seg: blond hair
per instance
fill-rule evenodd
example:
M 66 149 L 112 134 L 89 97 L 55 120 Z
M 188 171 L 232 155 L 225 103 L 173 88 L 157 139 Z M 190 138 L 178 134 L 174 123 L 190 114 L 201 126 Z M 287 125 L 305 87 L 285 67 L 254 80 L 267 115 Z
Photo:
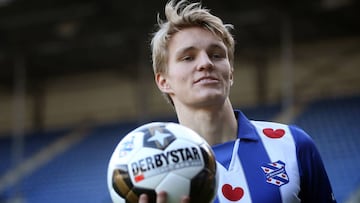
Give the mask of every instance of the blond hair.
M 185 28 L 194 27 L 201 27 L 211 32 L 221 38 L 227 48 L 229 61 L 233 68 L 234 54 L 234 45 L 235 43 L 230 31 L 234 27 L 230 24 L 224 24 L 221 19 L 216 16 L 212 15 L 208 9 L 202 7 L 200 3 L 191 3 L 186 0 L 182 0 L 176 3 L 176 0 L 170 0 L 165 7 L 165 15 L 166 19 L 165 21 L 161 20 L 158 13 L 157 20 L 159 25 L 157 32 L 155 32 L 151 41 L 152 56 L 153 68 L 154 74 L 167 72 L 168 48 L 168 44 L 171 37 L 172 36 L 179 31 Z M 172 103 L 170 97 L 166 94 L 166 98 Z

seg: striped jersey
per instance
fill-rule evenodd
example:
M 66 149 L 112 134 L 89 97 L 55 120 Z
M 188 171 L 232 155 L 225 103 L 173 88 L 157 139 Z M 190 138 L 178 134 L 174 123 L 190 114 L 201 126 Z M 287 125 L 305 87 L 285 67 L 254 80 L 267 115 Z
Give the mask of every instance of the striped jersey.
M 234 111 L 238 121 L 238 128 L 237 139 L 228 142 L 213 146 L 217 161 L 217 168 L 219 172 L 218 192 L 215 202 L 250 203 L 291 203 L 306 202 L 310 203 L 314 202 L 319 203 L 336 202 L 331 187 L 330 183 L 321 158 L 317 149 L 312 139 L 303 131 L 297 127 L 272 122 L 254 121 L 248 120 L 239 110 Z

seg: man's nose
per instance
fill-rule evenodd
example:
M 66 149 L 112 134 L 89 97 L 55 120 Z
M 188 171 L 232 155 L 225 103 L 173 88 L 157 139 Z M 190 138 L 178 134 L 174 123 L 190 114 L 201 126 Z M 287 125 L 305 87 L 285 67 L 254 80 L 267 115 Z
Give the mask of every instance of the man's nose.
M 199 56 L 198 70 L 211 69 L 212 69 L 214 65 L 209 56 L 206 52 L 201 52 Z

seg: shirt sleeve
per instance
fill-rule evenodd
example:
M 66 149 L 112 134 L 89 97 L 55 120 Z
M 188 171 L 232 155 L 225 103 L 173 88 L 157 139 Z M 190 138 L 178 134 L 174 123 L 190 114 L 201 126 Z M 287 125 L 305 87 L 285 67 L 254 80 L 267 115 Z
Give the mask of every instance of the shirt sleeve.
M 336 203 L 335 197 L 334 197 L 329 179 L 319 152 L 312 138 L 305 132 L 301 129 L 295 126 L 290 126 L 290 129 L 294 137 L 296 145 L 297 160 L 298 160 L 300 179 L 300 190 L 299 197 L 302 203 L 309 203 L 313 202 L 322 203 Z

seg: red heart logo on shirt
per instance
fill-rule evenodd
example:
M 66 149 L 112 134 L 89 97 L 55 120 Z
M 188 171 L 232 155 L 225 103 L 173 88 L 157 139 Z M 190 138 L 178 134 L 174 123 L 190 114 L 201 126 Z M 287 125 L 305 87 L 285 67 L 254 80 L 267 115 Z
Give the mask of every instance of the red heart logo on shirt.
M 231 201 L 236 201 L 240 200 L 243 196 L 244 195 L 244 191 L 241 187 L 237 187 L 233 188 L 230 184 L 224 184 L 222 187 L 222 192 L 225 198 L 226 198 Z
M 271 128 L 266 128 L 262 130 L 264 131 L 263 132 L 267 137 L 272 138 L 280 138 L 284 136 L 285 132 L 285 130 L 281 129 L 277 129 L 275 130 Z

